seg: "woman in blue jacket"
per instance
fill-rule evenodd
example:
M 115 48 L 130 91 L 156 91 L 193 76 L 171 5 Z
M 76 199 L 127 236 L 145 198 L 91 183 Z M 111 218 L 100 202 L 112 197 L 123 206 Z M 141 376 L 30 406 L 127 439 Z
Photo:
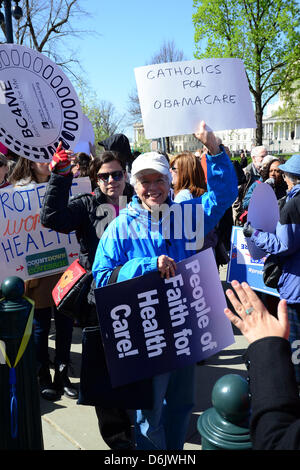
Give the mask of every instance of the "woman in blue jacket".
M 119 266 L 118 282 L 130 279 L 152 271 L 159 271 L 162 277 L 168 278 L 175 274 L 176 263 L 196 253 L 202 245 L 204 236 L 215 226 L 227 208 L 231 206 L 237 195 L 237 183 L 235 171 L 222 146 L 219 146 L 213 133 L 207 131 L 202 120 L 199 130 L 195 135 L 209 150 L 207 169 L 207 192 L 200 197 L 177 204 L 172 202 L 168 196 L 171 180 L 169 165 L 165 157 L 154 152 L 140 155 L 133 163 L 131 174 L 136 193 L 132 201 L 108 227 L 99 242 L 92 270 L 98 288 L 106 285 L 113 271 Z M 183 449 L 184 442 L 191 411 L 194 405 L 194 366 L 188 366 L 169 373 L 162 374 L 152 378 L 153 402 L 152 409 L 136 410 L 136 438 L 137 448 L 146 450 Z M 204 219 L 204 228 L 200 214 L 202 204 Z M 173 206 L 175 217 L 168 217 Z M 182 233 L 178 235 L 178 227 L 182 224 Z
M 259 231 L 254 228 L 248 222 L 245 226 L 243 232 L 246 237 L 250 237 L 257 247 L 261 248 L 267 253 L 279 255 L 282 272 L 277 288 L 281 299 L 287 300 L 290 326 L 290 335 L 289 339 L 292 349 L 295 340 L 294 348 L 299 346 L 298 342 L 300 339 L 300 155 L 293 155 L 285 164 L 278 166 L 284 173 L 284 178 L 287 184 L 288 189 L 285 204 L 281 206 L 280 219 L 276 227 L 276 232 L 272 233 Z M 298 385 L 300 385 L 300 369 L 299 365 L 295 364 L 295 372 Z

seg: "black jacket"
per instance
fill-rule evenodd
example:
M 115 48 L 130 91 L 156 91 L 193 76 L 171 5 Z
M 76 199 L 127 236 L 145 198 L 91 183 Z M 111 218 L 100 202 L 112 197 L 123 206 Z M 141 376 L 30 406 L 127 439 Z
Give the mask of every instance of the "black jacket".
M 41 223 L 46 227 L 61 233 L 69 233 L 75 230 L 80 249 L 79 259 L 81 264 L 87 271 L 91 270 L 99 240 L 99 236 L 103 233 L 104 223 L 100 230 L 99 224 L 103 219 L 108 220 L 106 213 L 99 209 L 103 204 L 107 203 L 106 196 L 102 193 L 98 187 L 91 193 L 85 193 L 69 198 L 69 191 L 72 183 L 73 175 L 63 176 L 52 173 L 48 183 L 40 215 Z M 129 202 L 134 192 L 133 188 L 127 183 L 124 192 Z
M 300 401 L 291 358 L 291 349 L 288 341 L 279 337 L 266 337 L 251 344 L 246 353 L 246 363 L 248 370 L 252 412 L 250 426 L 251 436 L 254 450 L 300 450 Z

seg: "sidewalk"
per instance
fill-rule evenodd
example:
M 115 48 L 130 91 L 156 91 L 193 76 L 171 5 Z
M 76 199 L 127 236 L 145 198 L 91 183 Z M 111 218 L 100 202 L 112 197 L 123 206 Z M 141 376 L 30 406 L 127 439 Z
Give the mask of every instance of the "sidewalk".
M 62 397 L 58 402 L 49 402 L 41 398 L 41 406 L 44 446 L 44 450 L 109 450 L 99 434 L 98 423 L 94 407 L 77 405 L 75 400 Z M 202 365 L 197 366 L 197 395 L 196 406 L 192 416 L 184 450 L 201 450 L 201 438 L 197 430 L 197 419 L 202 412 L 211 407 L 211 392 L 216 381 L 225 374 L 236 373 L 246 377 L 246 370 L 241 356 L 247 347 L 247 340 L 235 330 L 235 343 L 219 353 L 213 356 Z M 71 359 L 74 372 L 70 374 L 70 378 L 73 383 L 79 383 L 81 344 L 81 329 L 74 327 Z M 50 354 L 54 352 L 55 338 L 54 333 L 49 340 Z M 221 274 L 221 280 L 225 281 L 226 269 L 222 269 Z M 224 289 L 227 284 L 222 281 Z

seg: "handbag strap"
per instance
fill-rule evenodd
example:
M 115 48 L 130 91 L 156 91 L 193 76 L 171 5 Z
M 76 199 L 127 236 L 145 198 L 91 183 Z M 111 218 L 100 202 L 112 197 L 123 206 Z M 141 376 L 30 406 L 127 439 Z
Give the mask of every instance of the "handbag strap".
M 122 267 L 122 265 L 120 265 L 116 267 L 113 271 L 109 279 L 108 284 L 112 284 L 117 282 L 118 275 L 120 270 Z

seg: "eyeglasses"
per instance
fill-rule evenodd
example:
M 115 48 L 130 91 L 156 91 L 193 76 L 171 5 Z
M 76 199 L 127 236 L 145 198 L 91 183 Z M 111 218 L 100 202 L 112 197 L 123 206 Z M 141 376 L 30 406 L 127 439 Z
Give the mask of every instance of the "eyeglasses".
M 174 171 L 176 174 L 177 172 L 177 168 L 173 166 L 172 165 L 171 170 Z
M 102 181 L 106 183 L 109 181 L 109 177 L 111 176 L 112 177 L 114 181 L 120 181 L 123 177 L 124 175 L 124 171 L 112 171 L 114 172 L 106 173 L 98 173 L 97 175 L 97 179 L 98 181 Z

